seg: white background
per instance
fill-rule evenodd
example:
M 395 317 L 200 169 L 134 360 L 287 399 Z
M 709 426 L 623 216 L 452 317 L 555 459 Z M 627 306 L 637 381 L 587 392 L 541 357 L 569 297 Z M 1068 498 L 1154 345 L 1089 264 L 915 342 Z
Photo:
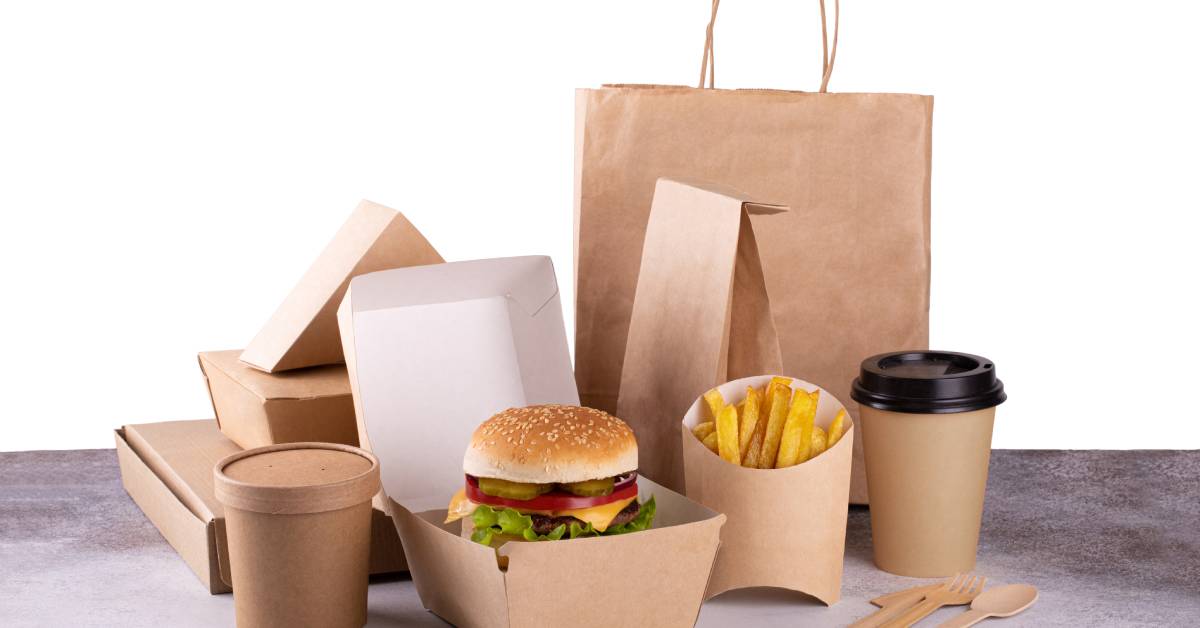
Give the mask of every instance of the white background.
M 125 423 L 212 416 L 195 358 L 196 351 L 241 347 L 252 337 L 361 197 L 404 211 L 449 260 L 540 252 L 554 256 L 568 311 L 571 305 L 573 88 L 620 82 L 692 83 L 697 79 L 708 1 L 595 0 L 584 2 L 210 2 L 5 0 L 0 5 L 0 243 L 3 423 L 0 450 L 112 446 L 111 429 Z M 1195 398 L 1200 309 L 1196 302 L 1200 225 L 1196 10 L 1186 2 L 915 2 L 847 0 L 832 90 L 934 93 L 932 345 L 984 354 L 995 361 L 1011 395 L 997 422 L 995 444 L 1001 448 L 1200 448 L 1200 406 Z M 815 89 L 821 67 L 816 2 L 725 1 L 717 28 L 718 86 Z

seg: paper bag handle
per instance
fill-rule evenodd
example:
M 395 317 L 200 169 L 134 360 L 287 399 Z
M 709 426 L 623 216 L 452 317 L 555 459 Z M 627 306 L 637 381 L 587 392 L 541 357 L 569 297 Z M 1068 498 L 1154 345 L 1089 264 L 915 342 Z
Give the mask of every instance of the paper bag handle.
M 822 63 L 822 77 L 819 92 L 826 93 L 836 57 L 840 16 L 840 0 L 834 0 L 835 9 L 832 50 L 829 44 L 828 38 L 825 0 L 819 0 L 822 31 L 823 56 Z M 713 38 L 714 27 L 720 0 L 713 0 L 710 19 L 707 25 L 704 51 L 698 88 L 704 88 L 706 80 L 710 89 L 714 87 L 715 79 L 715 68 Z

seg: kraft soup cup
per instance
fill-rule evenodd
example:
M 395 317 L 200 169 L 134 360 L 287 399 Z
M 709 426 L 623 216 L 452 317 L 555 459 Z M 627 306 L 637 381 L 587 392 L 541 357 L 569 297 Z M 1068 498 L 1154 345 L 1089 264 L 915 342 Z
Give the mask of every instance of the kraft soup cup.
M 855 426 L 847 413 L 844 434 L 834 446 L 806 462 L 780 469 L 756 469 L 733 465 L 707 449 L 692 432 L 693 427 L 711 419 L 702 396 L 693 403 L 682 420 L 682 430 L 685 495 L 728 517 L 721 531 L 721 542 L 706 594 L 706 599 L 733 589 L 762 586 L 786 588 L 810 595 L 831 606 L 840 599 L 848 509 L 851 463 Z M 821 390 L 814 424 L 826 429 L 844 405 L 829 392 L 809 382 L 792 378 L 792 390 Z M 716 387 L 728 403 L 736 403 L 744 398 L 747 385 L 759 388 L 773 379 L 771 374 L 738 379 Z
M 878 568 L 900 575 L 916 577 L 943 577 L 973 570 L 975 564 L 989 463 L 995 407 L 1006 399 L 1002 382 L 996 378 L 994 364 L 985 358 L 963 353 L 936 351 L 908 351 L 876 355 L 863 361 L 859 378 L 853 382 L 852 398 L 859 403 L 869 497 L 874 559 Z
M 215 465 L 215 496 L 224 505 L 237 625 L 243 628 L 309 626 L 358 628 L 366 623 L 368 572 L 372 518 L 371 498 L 380 488 L 378 460 L 370 453 L 352 446 L 327 443 L 290 443 L 233 453 Z

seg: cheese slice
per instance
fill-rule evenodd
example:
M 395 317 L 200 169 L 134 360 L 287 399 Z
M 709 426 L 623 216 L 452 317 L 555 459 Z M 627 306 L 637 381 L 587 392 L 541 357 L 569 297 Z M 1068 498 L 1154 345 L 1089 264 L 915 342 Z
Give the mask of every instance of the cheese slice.
M 605 531 L 614 518 L 627 506 L 632 502 L 636 500 L 636 496 L 597 506 L 575 509 L 567 509 L 550 511 L 520 509 L 527 514 L 537 514 L 551 516 L 569 516 L 591 524 L 597 530 L 601 532 Z M 449 523 L 470 515 L 479 505 L 466 498 L 465 489 L 460 489 L 452 498 L 448 507 L 445 523 Z

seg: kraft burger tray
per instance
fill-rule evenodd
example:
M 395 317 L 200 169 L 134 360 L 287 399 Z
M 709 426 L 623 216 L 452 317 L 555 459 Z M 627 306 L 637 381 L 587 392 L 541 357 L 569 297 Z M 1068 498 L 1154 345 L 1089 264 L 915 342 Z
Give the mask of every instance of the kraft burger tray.
M 463 486 L 463 454 L 477 425 L 506 408 L 545 403 L 578 404 L 553 266 L 547 257 L 521 257 L 453 263 L 378 272 L 354 278 L 339 311 L 339 323 L 358 421 L 360 442 L 379 458 L 386 501 L 405 545 L 414 583 L 425 607 L 457 625 L 498 627 L 544 625 L 610 628 L 615 625 L 691 626 L 698 615 L 725 517 L 645 479 L 638 480 L 642 497 L 655 496 L 658 513 L 652 529 L 623 535 L 557 541 L 508 543 L 498 550 L 507 560 L 507 570 L 500 568 L 496 550 L 460 536 L 461 523 L 442 524 L 450 497 Z

